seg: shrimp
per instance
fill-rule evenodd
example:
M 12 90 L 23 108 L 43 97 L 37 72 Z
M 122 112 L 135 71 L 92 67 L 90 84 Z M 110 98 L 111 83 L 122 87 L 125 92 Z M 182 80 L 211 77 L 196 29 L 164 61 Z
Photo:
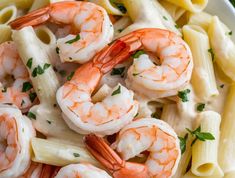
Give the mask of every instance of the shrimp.
M 116 152 L 112 150 L 110 146 L 101 138 L 94 135 L 89 135 L 85 137 L 85 143 L 87 147 L 87 148 L 94 157 L 99 161 L 100 161 L 103 166 L 111 173 L 114 178 L 149 178 L 150 176 L 148 172 L 148 170 L 146 166 L 138 163 L 127 162 L 123 160 L 118 156 Z
M 0 85 L 2 85 L 0 92 L 0 103 L 12 103 L 22 110 L 24 112 L 28 110 L 33 104 L 34 100 L 35 97 L 31 96 L 35 96 L 30 81 L 28 72 L 26 68 L 20 58 L 15 45 L 14 42 L 10 41 L 0 44 Z M 9 76 L 11 76 L 14 81 L 12 85 L 11 85 L 9 81 L 11 80 Z
M 104 98 L 101 102 L 93 103 L 91 99 L 91 96 L 103 75 L 112 69 L 115 65 L 119 63 L 129 55 L 129 49 L 123 42 L 117 42 L 109 46 L 108 46 L 98 53 L 92 61 L 85 64 L 76 70 L 71 80 L 66 82 L 61 88 L 59 88 L 56 95 L 58 104 L 63 112 L 63 118 L 71 129 L 82 134 L 91 133 L 95 133 L 102 136 L 106 135 L 110 135 L 119 131 L 123 127 L 132 121 L 138 110 L 138 103 L 133 98 L 133 92 L 127 89 L 123 86 L 119 84 L 110 92 L 108 96 Z
M 73 2 L 63 2 L 53 3 L 48 6 L 32 12 L 11 22 L 10 24 L 13 29 L 20 29 L 27 26 L 34 26 L 39 25 L 48 21 L 61 25 L 69 25 L 71 29 L 71 33 L 65 37 L 57 40 L 57 50 L 59 53 L 60 58 L 62 62 L 73 62 L 84 63 L 90 60 L 94 55 L 112 41 L 114 31 L 112 24 L 106 11 L 101 7 L 93 3 L 87 2 L 75 1 Z
M 165 122 L 157 119 L 149 118 L 145 118 L 134 121 L 122 129 L 118 134 L 116 142 L 112 145 L 117 151 L 125 161 L 136 156 L 142 152 L 146 150 L 149 152 L 149 155 L 145 163 L 145 164 L 148 169 L 150 173 L 151 177 L 158 178 L 167 178 L 173 176 L 176 171 L 181 155 L 181 153 L 179 145 L 179 141 L 176 134 L 172 128 Z
M 67 166 L 61 168 L 55 177 L 56 178 L 91 178 L 111 178 L 105 171 L 98 168 L 90 164 L 81 163 L 79 164 L 71 164 Z
M 187 44 L 183 41 L 181 37 L 176 35 L 176 34 L 167 30 L 152 28 L 145 28 L 132 32 L 129 34 L 118 39 L 120 41 L 124 42 L 128 46 L 130 46 L 130 52 L 135 52 L 138 50 L 143 50 L 150 55 L 144 54 L 139 56 L 135 55 L 138 58 L 135 58 L 132 66 L 128 69 L 128 73 L 126 83 L 128 87 L 135 91 L 145 95 L 153 99 L 176 95 L 178 91 L 188 84 L 191 77 L 193 67 L 193 63 L 192 56 L 190 49 Z M 151 61 L 150 57 L 159 58 L 158 60 L 152 59 Z
M 10 178 L 17 177 L 21 175 L 26 171 L 30 164 L 31 155 L 31 151 L 30 142 L 31 138 L 35 136 L 36 134 L 31 122 L 28 118 L 22 115 L 20 110 L 13 106 L 4 104 L 0 104 L 0 178 Z

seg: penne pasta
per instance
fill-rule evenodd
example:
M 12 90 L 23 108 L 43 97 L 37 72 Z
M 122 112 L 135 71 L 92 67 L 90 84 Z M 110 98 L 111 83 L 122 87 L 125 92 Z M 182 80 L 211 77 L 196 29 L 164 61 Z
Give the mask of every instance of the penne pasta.
M 234 178 L 235 176 L 235 171 L 231 171 L 233 172 L 229 172 L 223 177 L 226 178 Z
M 1 25 L 0 23 L 0 35 L 1 33 L 0 38 L 0 44 L 6 41 L 12 40 L 11 39 L 12 31 L 10 27 L 11 26 L 5 25 Z
M 104 84 L 92 97 L 92 101 L 94 102 L 98 102 L 103 100 L 104 98 L 108 96 L 108 95 L 112 90 L 108 85 Z
M 199 13 L 191 13 L 189 16 L 188 24 L 191 25 L 196 25 L 201 27 L 206 31 L 207 31 L 212 18 L 212 15 L 209 14 L 205 12 L 201 12 Z
M 198 12 L 197 13 L 202 11 L 206 6 L 208 2 L 208 0 L 199 0 L 195 1 L 191 0 L 167 0 L 167 1 L 172 3 L 185 9 L 191 12 L 196 12 L 194 13 Z
M 174 21 L 177 21 L 186 11 L 186 10 L 178 6 L 175 6 L 177 5 L 171 3 L 164 0 L 161 0 L 159 1 L 162 6 L 166 9 L 169 14 L 170 14 Z
M 11 21 L 15 19 L 17 16 L 17 10 L 16 6 L 12 5 L 11 5 L 9 6 L 8 6 L 0 10 L 0 24 L 7 24 Z
M 192 76 L 191 81 L 196 94 L 201 100 L 206 101 L 210 101 L 213 97 L 218 96 L 219 93 L 217 89 L 215 77 L 212 60 L 210 53 L 208 51 L 210 48 L 209 43 L 209 39 L 206 32 L 199 26 L 193 25 L 187 25 L 183 27 L 183 31 L 184 39 L 187 43 L 191 49 L 193 57 L 194 65 L 193 73 Z M 200 80 L 200 85 L 198 85 L 198 80 Z
M 122 18 L 115 22 L 113 26 L 114 26 L 114 38 L 118 37 L 120 33 L 124 30 L 125 30 L 125 28 L 129 26 L 129 24 L 130 26 L 132 22 L 131 19 L 127 16 L 123 16 Z
M 208 32 L 210 40 L 211 45 L 213 50 L 212 52 L 214 53 L 215 57 L 215 61 L 218 65 L 223 71 L 226 75 L 230 77 L 234 82 L 235 80 L 235 75 L 234 71 L 235 67 L 235 45 L 233 41 L 231 39 L 231 35 L 229 35 L 229 33 L 230 31 L 224 27 L 224 25 L 220 22 L 219 18 L 215 16 L 216 17 L 213 17 L 209 26 Z
M 235 85 L 233 84 L 230 88 L 227 96 L 227 100 L 226 100 L 224 109 L 222 117 L 221 128 L 221 133 L 219 145 L 219 164 L 221 167 L 224 173 L 227 174 L 227 173 L 235 170 L 235 165 L 230 163 L 235 163 L 235 148 L 234 150 L 235 144 L 235 136 L 234 138 L 235 132 L 234 126 L 235 124 L 234 116 L 235 108 L 234 110 L 235 100 Z
M 0 5 L 0 9 L 1 9 L 10 5 L 14 5 L 18 8 L 22 9 L 26 9 L 30 8 L 33 2 L 33 0 L 1 0 Z
M 96 166 L 100 166 L 100 165 L 90 154 L 87 150 L 83 148 L 78 146 L 70 145 L 68 143 L 64 143 L 61 141 L 57 140 L 57 141 L 53 140 L 49 140 L 37 138 L 33 138 L 31 141 L 33 151 L 33 155 L 32 160 L 36 162 L 52 165 L 59 166 L 64 166 L 70 164 L 79 163 L 83 162 L 90 163 Z
M 189 171 L 181 178 L 221 178 L 225 177 L 223 178 L 227 178 L 226 176 L 224 177 L 224 176 L 223 172 L 219 166 L 217 166 L 215 172 L 214 171 L 213 175 L 209 176 L 198 176 L 194 175 L 191 171 Z M 227 177 L 229 178 L 231 177 Z
M 207 111 L 200 113 L 197 118 L 200 124 L 202 132 L 206 132 L 210 133 L 214 136 L 214 140 L 204 141 L 200 141 L 200 140 L 196 141 L 194 145 L 192 147 L 192 163 L 191 170 L 194 175 L 201 176 L 212 176 L 215 171 L 218 165 L 217 159 L 218 151 L 218 146 L 220 131 L 220 126 L 221 118 L 219 114 L 213 111 Z

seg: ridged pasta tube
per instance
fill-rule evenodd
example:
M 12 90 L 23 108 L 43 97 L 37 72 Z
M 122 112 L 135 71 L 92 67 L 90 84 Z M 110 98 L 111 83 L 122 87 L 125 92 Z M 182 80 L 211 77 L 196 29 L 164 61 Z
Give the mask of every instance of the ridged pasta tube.
M 0 9 L 4 8 L 5 7 L 13 4 L 16 5 L 17 8 L 26 9 L 27 9 L 32 5 L 33 1 L 34 0 L 1 0 L 0 5 Z

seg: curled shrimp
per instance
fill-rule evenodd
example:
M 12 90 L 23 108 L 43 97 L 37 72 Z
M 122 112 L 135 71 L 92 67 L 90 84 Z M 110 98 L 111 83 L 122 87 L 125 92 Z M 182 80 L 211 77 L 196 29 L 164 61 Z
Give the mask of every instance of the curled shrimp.
M 181 37 L 170 31 L 161 29 L 153 28 L 147 28 L 135 31 L 120 38 L 118 40 L 123 42 L 130 47 L 130 52 L 135 52 L 138 50 L 143 50 L 150 55 L 149 56 L 146 54 L 138 56 L 134 60 L 133 64 L 128 70 L 128 76 L 126 82 L 127 86 L 135 91 L 150 97 L 151 98 L 159 98 L 176 95 L 180 89 L 181 89 L 187 84 L 188 84 L 191 77 L 193 66 L 193 62 L 191 52 L 188 46 Z M 150 60 L 150 57 L 155 58 Z
M 116 141 L 113 145 L 124 160 L 127 160 L 134 157 L 147 150 L 149 153 L 149 155 L 145 163 L 145 164 L 149 171 L 151 177 L 158 178 L 167 178 L 173 176 L 176 171 L 181 155 L 179 144 L 179 141 L 175 132 L 167 123 L 157 119 L 149 118 L 143 118 L 145 119 L 140 119 L 133 122 L 128 125 L 121 130 L 118 135 Z
M 81 163 L 79 164 L 71 164 L 67 166 L 61 168 L 55 177 L 56 178 L 91 178 L 111 178 L 105 171 L 94 166 L 90 164 Z
M 11 22 L 10 24 L 13 29 L 20 29 L 26 26 L 34 26 L 39 25 L 48 21 L 61 25 L 69 25 L 71 29 L 71 33 L 65 37 L 57 40 L 57 45 L 60 57 L 62 62 L 71 62 L 75 61 L 79 63 L 84 63 L 91 59 L 95 54 L 103 48 L 109 43 L 110 43 L 113 37 L 113 27 L 108 15 L 106 11 L 101 7 L 93 3 L 87 2 L 76 1 L 72 2 L 63 2 L 53 3 L 48 6 L 32 12 Z
M 30 164 L 31 160 L 31 154 L 30 139 L 35 136 L 35 130 L 34 130 L 30 120 L 21 114 L 21 111 L 14 107 L 4 104 L 0 104 L 0 177 L 5 178 L 10 178 L 17 177 L 23 174 L 27 169 Z
M 133 92 L 127 89 L 123 86 L 119 84 L 112 90 L 106 98 L 100 102 L 93 103 L 91 99 L 92 94 L 99 82 L 102 76 L 113 68 L 118 63 L 122 62 L 123 59 L 126 59 L 126 55 L 129 55 L 129 49 L 123 42 L 118 42 L 104 48 L 100 53 L 98 53 L 92 61 L 82 65 L 81 67 L 76 70 L 71 80 L 66 82 L 57 92 L 57 101 L 63 112 L 63 117 L 70 128 L 75 131 L 82 134 L 89 133 L 95 133 L 99 135 L 110 135 L 119 131 L 124 126 L 132 121 L 137 112 L 138 104 L 133 98 Z
M 30 82 L 29 75 L 27 70 L 20 58 L 14 42 L 11 41 L 0 44 L 0 82 L 1 86 L 0 95 L 0 103 L 12 103 L 22 110 L 24 112 L 28 110 L 33 104 L 35 96 L 34 98 L 31 97 L 35 94 L 32 90 L 32 86 Z M 12 85 L 9 81 L 13 79 Z M 23 87 L 25 84 L 25 88 Z
M 116 152 L 112 150 L 110 146 L 101 138 L 94 135 L 89 135 L 85 137 L 85 143 L 87 147 L 87 148 L 94 157 L 111 173 L 114 178 L 149 178 L 150 176 L 148 172 L 148 170 L 146 166 L 141 164 L 129 162 L 127 162 L 123 160 L 118 156 Z

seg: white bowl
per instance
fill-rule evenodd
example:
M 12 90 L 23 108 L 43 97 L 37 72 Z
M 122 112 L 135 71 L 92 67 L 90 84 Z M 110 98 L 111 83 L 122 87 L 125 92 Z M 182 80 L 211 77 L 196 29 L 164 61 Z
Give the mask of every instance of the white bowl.
M 229 0 L 209 0 L 209 2 L 206 8 L 206 11 L 211 14 L 213 15 L 217 15 L 233 32 L 232 38 L 235 43 L 235 9 L 231 3 L 230 4 Z

